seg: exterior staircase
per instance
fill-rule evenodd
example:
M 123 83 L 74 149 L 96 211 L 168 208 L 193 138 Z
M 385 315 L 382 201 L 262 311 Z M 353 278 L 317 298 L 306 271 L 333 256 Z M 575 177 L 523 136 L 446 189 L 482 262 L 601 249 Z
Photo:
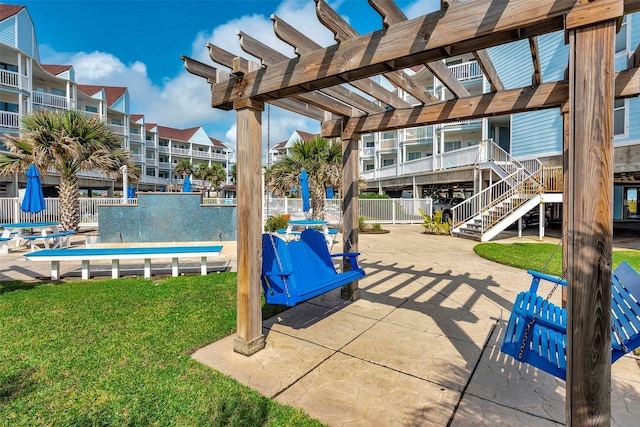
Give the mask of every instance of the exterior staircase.
M 478 162 L 478 167 L 491 169 L 501 179 L 463 202 L 455 206 L 452 210 L 453 223 L 452 234 L 459 237 L 465 237 L 484 242 L 489 241 L 532 209 L 544 201 L 543 196 L 547 190 L 549 184 L 556 190 L 561 189 L 562 168 L 545 168 L 541 162 L 536 159 L 520 163 L 494 143 L 490 141 L 483 141 Z

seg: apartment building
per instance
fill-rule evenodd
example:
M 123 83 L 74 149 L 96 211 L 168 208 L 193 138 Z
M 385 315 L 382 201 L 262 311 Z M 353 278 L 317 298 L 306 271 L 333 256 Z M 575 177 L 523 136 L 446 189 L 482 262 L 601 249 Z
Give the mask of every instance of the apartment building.
M 279 162 L 283 159 L 289 154 L 289 150 L 294 143 L 299 140 L 308 141 L 319 135 L 299 130 L 294 130 L 288 139 L 280 142 L 276 144 L 267 151 L 267 166 L 275 164 Z
M 139 170 L 140 180 L 136 185 L 139 191 L 170 190 L 182 185 L 182 177 L 176 177 L 173 169 L 180 160 L 187 159 L 194 165 L 219 163 L 229 174 L 233 151 L 226 144 L 207 136 L 203 128 L 176 129 L 147 122 L 144 114 L 132 113 L 128 88 L 99 85 L 84 85 L 77 82 L 73 65 L 48 65 L 40 62 L 35 29 L 26 7 L 0 4 L 0 135 L 14 135 L 20 132 L 20 117 L 35 110 L 78 110 L 88 115 L 98 117 L 110 127 Z M 111 195 L 122 190 L 122 180 L 110 178 L 99 173 L 88 172 L 81 175 L 79 180 L 80 188 L 89 192 L 105 192 Z M 23 188 L 25 178 L 21 176 L 9 177 L 0 176 L 0 197 L 16 196 L 18 188 Z M 46 196 L 55 196 L 57 180 L 55 173 L 49 173 L 42 179 Z M 192 183 L 197 189 L 201 182 L 196 180 Z M 4 148 L 0 139 L 0 151 Z
M 496 166 L 496 156 L 502 151 L 503 159 L 534 173 L 542 168 L 560 168 L 562 164 L 563 120 L 559 108 L 545 110 L 367 134 L 362 135 L 360 143 L 360 174 L 367 180 L 368 190 L 389 194 L 395 197 L 410 196 L 420 197 L 442 193 L 470 198 L 504 178 L 503 169 Z M 614 107 L 614 166 L 615 174 L 613 215 L 615 220 L 640 219 L 637 205 L 640 181 L 640 100 L 636 98 L 616 99 Z M 537 37 L 537 58 L 540 64 L 536 75 L 529 40 L 524 40 L 488 49 L 488 54 L 505 89 L 564 80 L 569 54 L 562 32 Z M 445 64 L 470 95 L 481 95 L 491 92 L 491 85 L 472 54 L 447 59 Z M 634 54 L 640 40 L 640 13 L 625 16 L 616 38 L 616 72 L 633 67 Z M 426 88 L 441 100 L 452 98 L 450 91 L 426 67 L 408 71 Z M 388 88 L 415 105 L 411 97 L 394 88 L 383 80 Z M 549 199 L 555 202 L 561 201 L 561 196 Z

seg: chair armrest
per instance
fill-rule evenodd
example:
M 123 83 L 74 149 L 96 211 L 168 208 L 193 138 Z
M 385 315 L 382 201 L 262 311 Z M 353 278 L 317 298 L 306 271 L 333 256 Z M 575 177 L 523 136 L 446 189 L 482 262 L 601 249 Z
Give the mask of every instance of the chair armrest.
M 567 286 L 567 281 L 558 277 L 539 272 L 532 270 L 528 270 L 527 273 L 534 277 L 533 278 L 529 291 L 533 293 L 537 293 L 537 289 L 540 281 L 542 279 L 554 284 L 558 283 L 563 286 Z
M 345 257 L 349 258 L 350 265 L 352 270 L 356 270 L 360 268 L 359 267 L 357 261 L 357 257 L 361 254 L 358 252 L 354 253 L 342 253 L 330 254 L 331 257 Z
M 269 277 L 275 276 L 282 277 L 287 277 L 292 275 L 294 273 L 291 271 L 283 271 L 275 270 L 273 271 L 263 272 L 263 274 Z

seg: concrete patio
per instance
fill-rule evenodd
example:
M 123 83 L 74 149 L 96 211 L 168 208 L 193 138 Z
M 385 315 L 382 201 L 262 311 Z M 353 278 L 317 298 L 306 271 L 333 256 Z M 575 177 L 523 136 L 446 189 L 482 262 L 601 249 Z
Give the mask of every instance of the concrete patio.
M 502 333 L 516 294 L 529 286 L 530 278 L 524 271 L 483 260 L 472 252 L 476 242 L 447 236 L 424 236 L 419 225 L 385 226 L 389 234 L 361 234 L 360 239 L 360 263 L 368 274 L 360 283 L 362 298 L 354 303 L 341 300 L 337 290 L 308 301 L 263 322 L 267 347 L 250 358 L 233 353 L 233 335 L 199 349 L 192 356 L 197 360 L 280 402 L 301 408 L 312 416 L 331 426 L 442 426 L 511 425 L 544 426 L 565 424 L 565 383 L 537 369 L 517 363 L 499 352 Z M 612 426 L 636 426 L 640 419 L 640 365 L 636 358 L 625 357 L 612 366 Z M 48 276 L 48 264 L 27 262 L 19 251 L 0 257 L 0 280 L 16 279 L 27 280 Z M 218 266 L 235 270 L 235 242 L 222 242 L 224 247 Z M 614 246 L 639 249 L 637 233 L 633 232 L 614 239 Z M 498 241 L 537 241 L 536 230 L 520 238 L 505 232 Z M 71 277 L 78 273 L 79 265 L 62 263 L 62 276 Z M 341 250 L 341 235 L 333 251 Z M 79 235 L 73 245 L 84 244 Z M 556 238 L 545 238 L 546 242 L 557 243 Z M 559 293 L 552 298 L 558 303 Z M 133 271 L 142 267 L 131 265 Z
M 499 352 L 502 333 L 516 294 L 529 286 L 530 279 L 526 272 L 483 260 L 472 252 L 476 242 L 445 236 L 422 235 L 420 225 L 388 226 L 390 234 L 365 234 L 360 236 L 361 263 L 368 275 L 361 281 L 362 299 L 351 303 L 341 301 L 337 290 L 307 302 L 263 322 L 267 345 L 264 350 L 250 357 L 234 354 L 231 336 L 200 349 L 192 356 L 197 360 L 280 402 L 298 407 L 331 426 L 513 425 L 542 426 L 565 424 L 565 383 L 546 373 L 518 363 Z M 637 359 L 625 357 L 612 367 L 612 425 L 636 426 L 640 419 L 640 368 Z M 535 236 L 523 236 L 519 241 L 537 241 Z

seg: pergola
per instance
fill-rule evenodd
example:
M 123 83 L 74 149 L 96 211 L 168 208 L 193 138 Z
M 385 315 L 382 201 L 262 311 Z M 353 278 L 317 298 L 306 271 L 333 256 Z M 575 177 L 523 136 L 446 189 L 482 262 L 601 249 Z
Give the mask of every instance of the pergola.
M 358 250 L 358 138 L 365 133 L 559 107 L 564 119 L 564 264 L 568 282 L 567 425 L 609 424 L 610 420 L 611 335 L 610 331 L 613 170 L 613 100 L 640 94 L 640 52 L 637 48 L 626 71 L 614 73 L 614 37 L 624 14 L 640 11 L 640 0 L 502 0 L 442 1 L 438 11 L 409 20 L 392 0 L 367 0 L 382 17 L 383 29 L 361 36 L 323 0 L 315 0 L 318 19 L 335 35 L 336 45 L 324 48 L 275 15 L 271 17 L 275 34 L 295 49 L 296 57 L 290 58 L 242 32 L 238 32 L 242 50 L 261 60 L 261 64 L 234 55 L 214 45 L 207 44 L 212 61 L 231 70 L 225 71 L 182 56 L 188 72 L 206 79 L 211 86 L 211 107 L 236 111 L 237 126 L 238 202 L 238 317 L 234 351 L 250 356 L 264 347 L 260 301 L 261 247 L 261 146 L 261 117 L 265 102 L 321 121 L 323 137 L 341 137 L 343 150 L 343 186 L 344 250 Z M 534 70 L 531 86 L 506 90 L 485 49 L 521 39 L 529 40 Z M 569 64 L 565 80 L 547 83 L 542 81 L 536 36 L 563 30 L 569 47 Z M 491 85 L 491 92 L 472 97 L 441 60 L 472 52 Z M 455 96 L 449 101 L 437 100 L 402 69 L 424 64 Z M 421 103 L 415 107 L 369 78 L 379 74 Z M 343 298 L 358 299 L 358 284 L 354 283 L 342 289 Z

